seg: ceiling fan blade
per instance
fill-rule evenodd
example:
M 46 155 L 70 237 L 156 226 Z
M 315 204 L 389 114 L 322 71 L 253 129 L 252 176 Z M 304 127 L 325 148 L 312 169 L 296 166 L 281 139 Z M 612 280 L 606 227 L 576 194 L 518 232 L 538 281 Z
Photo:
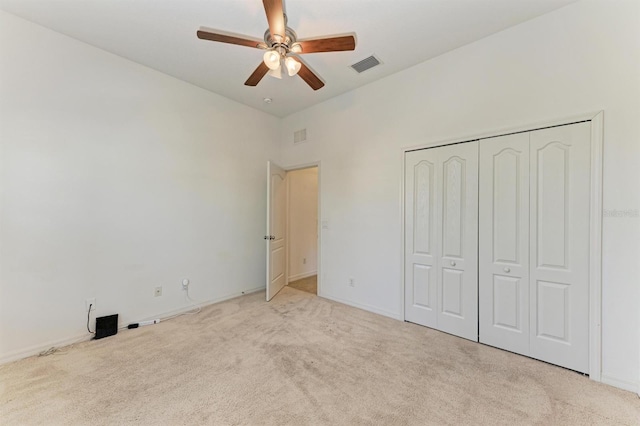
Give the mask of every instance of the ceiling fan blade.
M 354 35 L 343 36 L 327 37 L 315 39 L 300 40 L 295 44 L 299 44 L 302 49 L 299 54 L 327 52 L 342 51 L 350 51 L 355 50 L 356 42 Z
M 297 74 L 314 90 L 318 90 L 326 85 L 320 79 L 304 62 L 299 59 L 301 58 L 296 58 L 301 64 L 301 68 Z
M 256 86 L 266 74 L 269 70 L 267 66 L 264 62 L 260 62 L 260 64 L 251 75 L 244 84 L 247 86 Z
M 210 31 L 201 29 L 197 31 L 197 37 L 200 39 L 213 41 L 237 45 L 239 45 L 256 48 L 262 48 L 267 47 L 262 40 L 217 30 Z
M 285 33 L 285 21 L 282 0 L 263 0 L 264 7 L 269 26 L 270 33 L 273 39 L 277 41 L 283 41 L 286 34 Z M 276 40 L 276 36 L 280 36 L 280 40 Z

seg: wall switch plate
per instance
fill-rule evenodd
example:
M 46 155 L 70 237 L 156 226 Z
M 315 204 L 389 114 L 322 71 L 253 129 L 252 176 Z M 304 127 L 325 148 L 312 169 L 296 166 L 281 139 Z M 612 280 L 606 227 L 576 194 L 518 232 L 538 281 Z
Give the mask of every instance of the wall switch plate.
M 355 287 L 355 282 L 354 278 L 349 278 L 349 286 L 351 287 Z
M 306 258 L 303 258 L 303 262 L 301 263 L 306 264 L 307 260 Z
M 85 306 L 86 312 L 89 312 L 89 310 L 94 311 L 96 308 L 96 299 L 94 298 L 89 298 L 85 300 Z
M 160 286 L 161 287 L 156 287 L 155 289 L 154 296 L 157 297 L 162 296 L 162 287 Z

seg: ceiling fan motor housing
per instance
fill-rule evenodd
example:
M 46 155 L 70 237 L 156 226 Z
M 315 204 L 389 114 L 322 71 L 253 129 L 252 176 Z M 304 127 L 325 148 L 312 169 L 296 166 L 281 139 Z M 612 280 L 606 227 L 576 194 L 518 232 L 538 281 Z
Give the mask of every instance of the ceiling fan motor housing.
M 289 27 L 285 27 L 285 36 L 283 40 L 279 41 L 273 38 L 270 33 L 270 29 L 267 29 L 264 35 L 264 40 L 266 45 L 268 49 L 272 49 L 282 51 L 281 53 L 285 54 L 291 52 L 298 53 L 300 52 L 296 52 L 296 46 L 300 46 L 296 43 L 297 39 L 297 35 L 294 30 Z

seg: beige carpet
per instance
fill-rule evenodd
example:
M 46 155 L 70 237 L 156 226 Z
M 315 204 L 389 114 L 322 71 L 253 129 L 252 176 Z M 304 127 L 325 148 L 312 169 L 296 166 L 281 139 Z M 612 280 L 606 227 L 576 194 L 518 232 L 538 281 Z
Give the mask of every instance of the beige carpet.
M 32 358 L 0 367 L 0 424 L 5 425 L 121 425 L 280 424 L 379 425 L 537 424 L 542 425 L 639 424 L 640 402 L 634 394 L 596 383 L 573 372 L 414 325 L 379 316 L 285 287 L 271 303 L 264 302 L 264 293 L 249 295 L 205 308 L 199 315 L 186 316 L 140 329 L 121 331 L 117 336 L 79 344 L 64 353 Z
M 299 290 L 314 294 L 317 294 L 317 274 L 309 277 L 304 278 L 289 283 L 288 286 Z

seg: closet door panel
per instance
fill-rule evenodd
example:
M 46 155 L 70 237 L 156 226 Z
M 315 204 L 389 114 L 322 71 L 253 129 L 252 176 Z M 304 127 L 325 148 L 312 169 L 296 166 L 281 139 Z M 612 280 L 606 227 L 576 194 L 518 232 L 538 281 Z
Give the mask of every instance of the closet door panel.
M 525 355 L 529 354 L 529 185 L 529 132 L 484 140 L 480 142 L 479 203 L 479 338 L 480 342 Z
M 464 217 L 466 208 L 465 201 L 466 179 L 467 160 L 460 157 L 456 151 L 449 150 L 451 154 L 443 156 L 445 161 L 442 164 L 442 178 L 443 182 L 442 197 L 443 212 L 442 221 L 442 255 L 452 258 L 464 259 L 464 255 L 463 250 L 464 242 L 463 238 L 464 234 Z M 446 153 L 445 148 L 441 148 L 441 154 Z
M 458 318 L 464 319 L 463 313 L 464 301 L 464 275 L 463 271 L 442 267 L 442 312 L 445 314 L 454 316 Z
M 438 154 L 438 165 L 437 169 L 441 185 L 437 195 L 438 214 L 441 218 L 438 230 L 438 238 L 440 249 L 437 279 L 439 299 L 438 320 L 438 329 L 458 336 L 477 341 L 477 246 L 478 230 L 477 226 L 478 186 L 478 142 L 470 142 L 437 148 Z
M 588 372 L 589 290 L 589 219 L 590 197 L 590 123 L 580 123 L 531 132 L 530 154 L 531 158 L 531 189 L 530 254 L 531 272 L 530 305 L 532 326 L 530 341 L 532 357 L 582 372 Z
M 437 246 L 435 232 L 436 211 L 435 207 L 436 169 L 437 158 L 432 150 L 422 150 L 407 153 L 405 159 L 405 320 L 434 328 L 437 324 L 437 317 L 436 254 Z

